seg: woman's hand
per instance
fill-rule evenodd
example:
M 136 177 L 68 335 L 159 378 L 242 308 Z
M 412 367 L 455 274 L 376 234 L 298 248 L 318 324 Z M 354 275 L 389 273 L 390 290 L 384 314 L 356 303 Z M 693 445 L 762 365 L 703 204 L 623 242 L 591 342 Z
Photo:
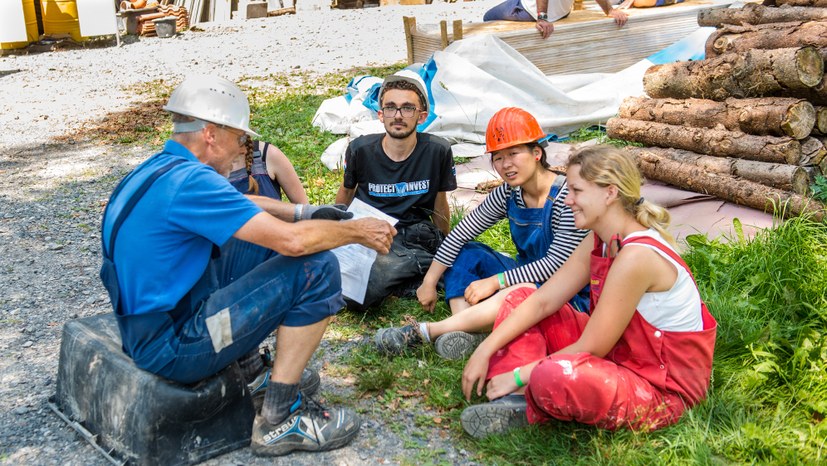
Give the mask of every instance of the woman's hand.
M 465 300 L 471 305 L 475 305 L 481 301 L 489 297 L 500 289 L 499 283 L 497 278 L 495 276 L 477 280 L 467 286 L 464 295 Z
M 489 400 L 493 400 L 509 394 L 515 392 L 518 388 L 512 372 L 505 372 L 507 373 L 500 374 L 490 379 L 486 388 L 486 395 Z
M 467 362 L 462 375 L 462 391 L 467 401 L 470 401 L 471 395 L 476 384 L 476 395 L 481 396 L 488 370 L 490 355 L 482 349 L 484 345 L 480 345 L 474 352 Z
M 437 299 L 437 293 L 436 286 L 430 285 L 424 281 L 421 286 L 417 289 L 416 294 L 418 300 L 422 307 L 429 312 L 433 312 Z

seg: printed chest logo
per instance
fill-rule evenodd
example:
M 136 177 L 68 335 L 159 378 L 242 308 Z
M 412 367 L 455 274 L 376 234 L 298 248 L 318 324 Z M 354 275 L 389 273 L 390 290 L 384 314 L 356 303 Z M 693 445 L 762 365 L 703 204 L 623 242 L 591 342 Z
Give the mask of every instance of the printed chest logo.
M 389 184 L 368 183 L 369 196 L 380 197 L 404 197 L 424 194 L 428 192 L 430 188 L 430 180 L 423 180 L 419 181 L 414 181 Z

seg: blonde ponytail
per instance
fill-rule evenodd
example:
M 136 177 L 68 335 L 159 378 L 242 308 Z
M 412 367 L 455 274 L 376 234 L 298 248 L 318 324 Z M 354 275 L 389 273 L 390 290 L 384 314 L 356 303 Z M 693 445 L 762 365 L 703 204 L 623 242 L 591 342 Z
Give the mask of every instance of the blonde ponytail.
M 643 183 L 643 178 L 632 155 L 622 149 L 606 145 L 599 145 L 586 147 L 577 151 L 570 157 L 567 166 L 578 165 L 580 169 L 580 176 L 584 179 L 603 187 L 613 185 L 618 188 L 619 198 L 624 209 L 634 217 L 636 221 L 645 227 L 654 229 L 671 245 L 676 246 L 673 236 L 667 231 L 670 220 L 670 214 L 666 209 L 644 199 L 641 195 L 640 189 Z

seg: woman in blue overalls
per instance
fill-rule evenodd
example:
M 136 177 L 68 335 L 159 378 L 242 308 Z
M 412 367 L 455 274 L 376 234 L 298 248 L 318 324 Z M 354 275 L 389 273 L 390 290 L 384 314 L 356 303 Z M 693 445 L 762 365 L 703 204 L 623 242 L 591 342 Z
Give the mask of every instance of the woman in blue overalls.
M 228 177 L 231 184 L 242 193 L 265 196 L 282 201 L 282 190 L 290 202 L 296 204 L 308 204 L 309 200 L 298 176 L 294 168 L 284 153 L 277 146 L 248 139 L 247 156 L 240 157 L 234 162 L 233 169 Z
M 572 211 L 562 203 L 568 191 L 565 176 L 553 172 L 548 165 L 544 148 L 546 135 L 532 115 L 520 108 L 504 108 L 496 113 L 489 122 L 486 133 L 486 151 L 491 153 L 492 165 L 504 182 L 494 190 L 452 230 L 439 249 L 417 293 L 417 297 L 424 308 L 433 310 L 437 297 L 437 283 L 444 274 L 445 296 L 454 316 L 443 321 L 401 328 L 383 329 L 377 334 L 377 345 L 387 352 L 396 352 L 418 341 L 428 341 L 444 334 L 437 342 L 437 351 L 445 357 L 460 357 L 481 337 L 464 332 L 490 329 L 505 294 L 497 292 L 514 285 L 530 283 L 538 286 L 546 280 L 562 265 L 588 232 L 575 227 Z M 508 257 L 473 239 L 505 217 L 509 220 L 510 235 L 518 253 L 516 258 Z M 572 298 L 572 304 L 581 309 L 588 309 L 588 291 Z M 452 350 L 461 343 L 464 350 L 457 352 Z

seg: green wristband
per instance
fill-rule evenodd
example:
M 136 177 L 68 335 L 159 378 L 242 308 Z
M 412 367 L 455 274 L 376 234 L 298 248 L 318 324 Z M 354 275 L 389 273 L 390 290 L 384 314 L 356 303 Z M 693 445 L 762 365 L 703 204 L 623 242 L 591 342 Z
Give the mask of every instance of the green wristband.
M 514 377 L 517 387 L 521 388 L 525 385 L 522 380 L 520 376 L 520 367 L 518 367 L 513 370 Z
M 504 289 L 506 286 L 505 278 L 504 273 L 499 273 L 496 275 L 499 283 L 499 286 L 500 290 Z

